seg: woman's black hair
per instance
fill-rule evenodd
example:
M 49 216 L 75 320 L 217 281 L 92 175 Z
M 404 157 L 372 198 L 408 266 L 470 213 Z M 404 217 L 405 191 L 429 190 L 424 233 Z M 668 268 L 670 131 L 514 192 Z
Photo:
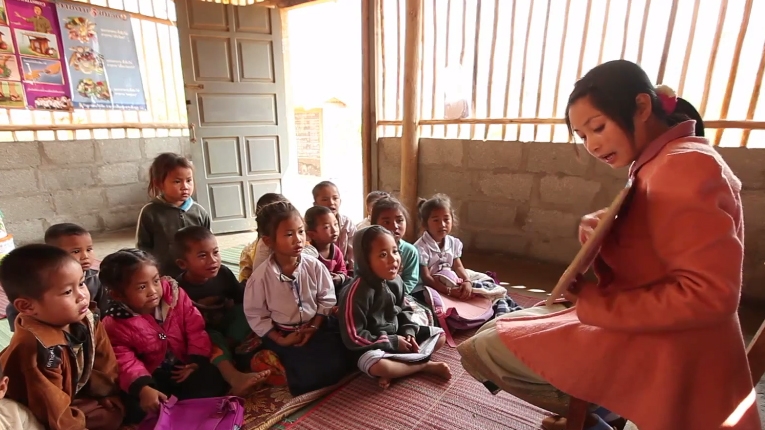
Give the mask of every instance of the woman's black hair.
M 634 135 L 634 115 L 637 108 L 636 97 L 640 94 L 647 94 L 651 97 L 652 113 L 671 127 L 679 123 L 690 119 L 696 121 L 695 130 L 696 136 L 704 136 L 704 126 L 702 118 L 696 109 L 687 101 L 678 97 L 674 112 L 666 113 L 661 102 L 655 91 L 655 87 L 646 73 L 638 64 L 625 60 L 614 60 L 599 65 L 593 68 L 578 81 L 569 97 L 565 113 L 565 117 L 569 132 L 572 137 L 574 133 L 569 116 L 569 108 L 581 98 L 588 97 L 593 106 L 619 125 L 629 135 Z
M 419 199 L 418 203 L 418 207 L 421 226 L 424 230 L 427 230 L 427 222 L 430 217 L 432 212 L 437 209 L 443 209 L 448 211 L 452 218 L 452 225 L 456 226 L 458 221 L 450 199 L 446 194 L 439 193 L 434 195 L 429 199 Z
M 409 216 L 408 211 L 402 203 L 393 196 L 388 195 L 387 197 L 383 197 L 376 201 L 373 206 L 372 211 L 370 217 L 370 224 L 377 224 L 379 218 L 382 213 L 388 210 L 393 210 L 397 209 L 403 213 L 404 217 L 408 222 Z
M 146 264 L 157 266 L 156 260 L 147 252 L 133 248 L 125 248 L 106 256 L 100 265 L 99 274 L 99 279 L 103 286 L 108 289 L 123 293 L 133 275 L 142 266 Z
M 258 235 L 262 237 L 274 237 L 280 223 L 285 220 L 295 215 L 302 218 L 297 209 L 290 203 L 286 201 L 276 201 L 262 207 L 259 211 L 256 219 Z

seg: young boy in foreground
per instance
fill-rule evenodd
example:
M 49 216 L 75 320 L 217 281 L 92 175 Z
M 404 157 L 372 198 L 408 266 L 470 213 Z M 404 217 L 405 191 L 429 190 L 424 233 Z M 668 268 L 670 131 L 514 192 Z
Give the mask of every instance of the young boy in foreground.
M 105 311 L 108 297 L 98 278 L 98 270 L 92 268 L 95 258 L 92 238 L 89 232 L 81 226 L 70 223 L 60 223 L 52 226 L 46 230 L 44 240 L 46 244 L 65 250 L 80 263 L 85 276 L 85 283 L 90 294 L 90 300 L 94 302 L 101 311 Z M 6 313 L 11 332 L 15 330 L 14 323 L 16 317 L 19 313 L 11 301 L 6 308 Z
M 122 404 L 118 396 L 117 376 L 118 372 L 115 355 L 105 331 L 97 316 L 91 312 L 90 296 L 81 265 L 65 250 L 48 245 L 35 244 L 21 247 L 8 254 L 0 263 L 0 281 L 10 301 L 20 313 L 16 321 L 16 330 L 8 347 L 0 353 L 0 365 L 14 383 L 8 387 L 7 397 L 28 407 L 43 426 L 51 430 L 76 429 L 101 430 L 115 430 L 120 427 L 124 414 Z

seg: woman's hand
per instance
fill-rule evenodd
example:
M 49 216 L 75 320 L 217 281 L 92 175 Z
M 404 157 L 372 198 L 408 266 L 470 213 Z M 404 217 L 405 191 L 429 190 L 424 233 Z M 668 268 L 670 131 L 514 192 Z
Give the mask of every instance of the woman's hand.
M 583 216 L 580 222 L 578 233 L 579 240 L 581 244 L 584 244 L 592 235 L 600 220 L 605 214 L 607 211 L 607 209 L 602 209 L 596 212 Z
M 594 286 L 592 282 L 586 280 L 583 275 L 579 274 L 576 278 L 574 282 L 564 291 L 563 295 L 565 299 L 572 303 L 576 303 L 579 295 L 583 288 Z
M 159 410 L 161 403 L 167 401 L 167 397 L 161 392 L 147 385 L 142 388 L 139 394 L 140 408 L 147 413 L 151 412 L 155 412 Z

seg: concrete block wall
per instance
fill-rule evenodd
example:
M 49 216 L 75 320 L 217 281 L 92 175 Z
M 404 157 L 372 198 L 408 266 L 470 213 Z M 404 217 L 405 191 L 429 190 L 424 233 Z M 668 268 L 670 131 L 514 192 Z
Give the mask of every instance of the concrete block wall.
M 626 181 L 626 169 L 617 171 L 595 160 L 583 151 L 578 159 L 571 144 L 536 142 L 525 143 L 515 142 L 430 139 L 421 139 L 419 157 L 419 196 L 426 198 L 439 191 L 452 197 L 459 221 L 457 233 L 468 249 L 503 253 L 552 262 L 569 263 L 580 247 L 575 234 L 581 216 L 607 206 Z M 743 183 L 742 199 L 744 206 L 746 228 L 745 295 L 765 300 L 765 171 L 765 149 L 719 148 L 720 152 Z M 399 138 L 381 138 L 378 143 L 378 188 L 392 192 L 400 191 L 400 168 L 401 158 Z
M 0 207 L 8 230 L 13 236 L 17 244 L 41 240 L 46 229 L 53 224 L 63 222 L 75 222 L 94 232 L 119 229 L 134 226 L 140 209 L 148 200 L 147 191 L 149 167 L 154 157 L 163 152 L 174 152 L 188 154 L 188 137 L 168 137 L 162 138 L 31 142 L 0 142 Z

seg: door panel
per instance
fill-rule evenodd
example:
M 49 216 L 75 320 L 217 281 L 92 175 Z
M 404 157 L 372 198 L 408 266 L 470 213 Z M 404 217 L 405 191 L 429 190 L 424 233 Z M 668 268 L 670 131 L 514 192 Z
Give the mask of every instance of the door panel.
M 280 192 L 282 176 L 289 158 L 287 141 L 284 69 L 281 34 L 281 23 L 278 10 L 257 6 L 238 7 L 194 0 L 178 0 L 177 5 L 181 52 L 190 122 L 194 128 L 196 141 L 192 143 L 192 156 L 196 166 L 195 176 L 197 200 L 210 212 L 212 229 L 216 233 L 243 231 L 254 229 L 255 203 L 261 195 L 268 192 Z

